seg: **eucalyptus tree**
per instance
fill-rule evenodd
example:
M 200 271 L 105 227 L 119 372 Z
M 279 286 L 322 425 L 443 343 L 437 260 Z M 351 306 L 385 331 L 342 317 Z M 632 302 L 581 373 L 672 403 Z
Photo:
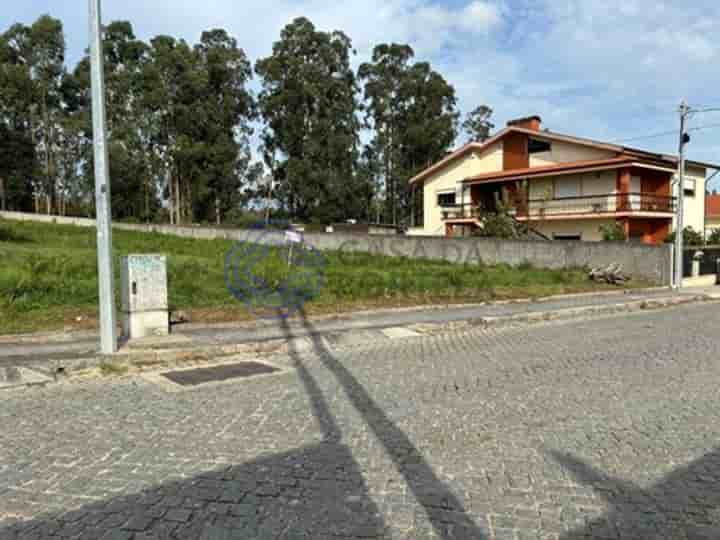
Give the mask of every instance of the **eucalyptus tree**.
M 443 157 L 453 143 L 457 133 L 458 116 L 454 88 L 426 62 L 413 63 L 414 51 L 408 44 L 379 44 L 374 48 L 371 61 L 362 64 L 359 69 L 359 77 L 364 83 L 364 97 L 366 101 L 366 123 L 374 132 L 370 145 L 382 175 L 385 207 L 385 219 L 396 225 L 405 220 L 409 211 L 410 203 L 408 181 L 415 173 Z
M 262 81 L 262 90 L 259 96 L 259 108 L 266 126 L 262 136 L 266 163 L 273 171 L 276 197 L 293 218 L 325 222 L 353 217 L 358 186 L 354 180 L 358 152 L 360 123 L 357 114 L 359 108 L 356 78 L 350 64 L 352 49 L 351 41 L 344 33 L 319 31 L 307 18 L 297 18 L 283 29 L 279 40 L 274 43 L 271 56 L 258 60 L 255 69 Z
M 36 155 L 33 141 L 30 118 L 34 90 L 29 68 L 20 52 L 12 43 L 13 36 L 9 32 L 0 34 L 0 209 L 4 210 L 8 208 L 27 210 L 32 207 L 32 181 L 36 171 Z
M 254 99 L 247 86 L 252 76 L 252 68 L 244 51 L 238 47 L 237 40 L 221 29 L 213 29 L 202 34 L 200 42 L 194 50 L 204 74 L 205 85 L 202 99 L 204 103 L 204 122 L 198 124 L 200 138 L 203 142 L 201 158 L 205 165 L 197 179 L 198 196 L 196 203 L 198 214 L 208 220 L 212 215 L 218 225 L 222 220 L 222 216 L 240 204 L 243 185 L 253 180 L 247 177 L 256 173 L 251 167 L 251 155 L 249 145 L 249 137 L 252 133 L 250 122 L 256 115 Z
M 480 105 L 468 113 L 461 127 L 468 139 L 475 142 L 483 142 L 489 138 L 492 129 L 496 126 L 490 121 L 494 110 L 486 105 Z
M 56 162 L 56 141 L 57 123 L 62 111 L 61 87 L 65 71 L 64 63 L 65 43 L 61 21 L 44 14 L 29 26 L 18 23 L 11 26 L 2 36 L 4 56 L 29 79 L 28 92 L 31 102 L 26 112 L 30 133 L 30 137 L 36 157 L 42 164 L 43 175 L 32 180 L 36 212 L 43 204 L 48 214 L 52 211 L 55 191 L 57 169 Z
M 205 84 L 198 60 L 191 47 L 185 41 L 162 35 L 151 40 L 148 52 L 148 60 L 142 65 L 141 88 L 142 109 L 146 119 L 148 130 L 146 134 L 153 157 L 159 165 L 163 191 L 168 201 L 171 223 L 179 223 L 192 219 L 192 180 L 197 171 L 197 157 L 201 150 L 201 142 L 197 139 L 198 124 L 207 121 L 203 110 L 202 97 Z

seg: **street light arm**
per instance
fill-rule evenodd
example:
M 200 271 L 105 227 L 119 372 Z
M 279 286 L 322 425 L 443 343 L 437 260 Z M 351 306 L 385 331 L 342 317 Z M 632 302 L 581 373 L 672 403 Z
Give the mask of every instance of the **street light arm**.
M 697 109 L 689 108 L 687 112 L 690 114 L 695 113 L 716 112 L 720 112 L 720 108 L 709 108 Z

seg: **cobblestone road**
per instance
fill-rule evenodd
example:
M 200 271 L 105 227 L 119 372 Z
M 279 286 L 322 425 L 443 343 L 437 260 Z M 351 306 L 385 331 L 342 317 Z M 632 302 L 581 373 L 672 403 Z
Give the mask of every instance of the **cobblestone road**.
M 270 359 L 287 370 L 278 375 L 172 393 L 138 376 L 0 394 L 0 538 L 225 539 L 266 538 L 461 538 L 486 539 L 565 538 L 720 538 L 720 306 L 712 304 L 588 321 L 491 331 L 480 330 L 374 344 L 328 352 L 319 339 L 314 350 Z

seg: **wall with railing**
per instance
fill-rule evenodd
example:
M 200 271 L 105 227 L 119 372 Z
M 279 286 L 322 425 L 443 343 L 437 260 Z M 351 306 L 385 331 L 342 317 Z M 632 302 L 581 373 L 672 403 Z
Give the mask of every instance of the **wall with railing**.
M 570 197 L 546 199 L 517 200 L 512 203 L 511 210 L 518 218 L 540 219 L 545 217 L 558 216 L 577 216 L 599 214 L 630 213 L 640 213 L 667 214 L 669 218 L 675 210 L 675 197 L 661 196 L 649 193 L 611 193 L 599 195 Z M 477 205 L 464 204 L 445 207 L 441 209 L 443 219 L 469 219 L 478 218 L 483 212 Z
M 599 195 L 555 198 L 547 200 L 543 199 L 532 199 L 525 203 L 520 200 L 517 204 L 518 216 L 534 217 L 564 215 L 605 214 L 623 212 L 656 213 L 673 214 L 675 206 L 675 198 L 667 196 L 661 196 L 650 193 L 612 193 Z

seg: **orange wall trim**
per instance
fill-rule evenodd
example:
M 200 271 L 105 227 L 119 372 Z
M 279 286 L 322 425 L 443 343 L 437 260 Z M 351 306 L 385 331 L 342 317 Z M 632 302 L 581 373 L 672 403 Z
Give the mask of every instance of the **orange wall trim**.
M 617 210 L 620 211 L 629 209 L 629 197 L 621 195 L 630 193 L 631 183 L 631 174 L 629 168 L 618 169 L 616 184 L 617 191 L 619 195 L 617 203 Z
M 528 136 L 523 133 L 509 133 L 505 138 L 503 142 L 503 170 L 512 170 L 529 168 L 529 158 L 527 146 Z
M 628 238 L 639 238 L 644 244 L 661 244 L 666 240 L 669 234 L 671 220 L 667 219 L 629 219 L 625 221 L 625 227 Z
M 643 193 L 651 193 L 660 196 L 670 196 L 671 192 L 671 182 L 672 174 L 667 172 L 648 170 L 643 170 L 641 177 L 641 189 Z

